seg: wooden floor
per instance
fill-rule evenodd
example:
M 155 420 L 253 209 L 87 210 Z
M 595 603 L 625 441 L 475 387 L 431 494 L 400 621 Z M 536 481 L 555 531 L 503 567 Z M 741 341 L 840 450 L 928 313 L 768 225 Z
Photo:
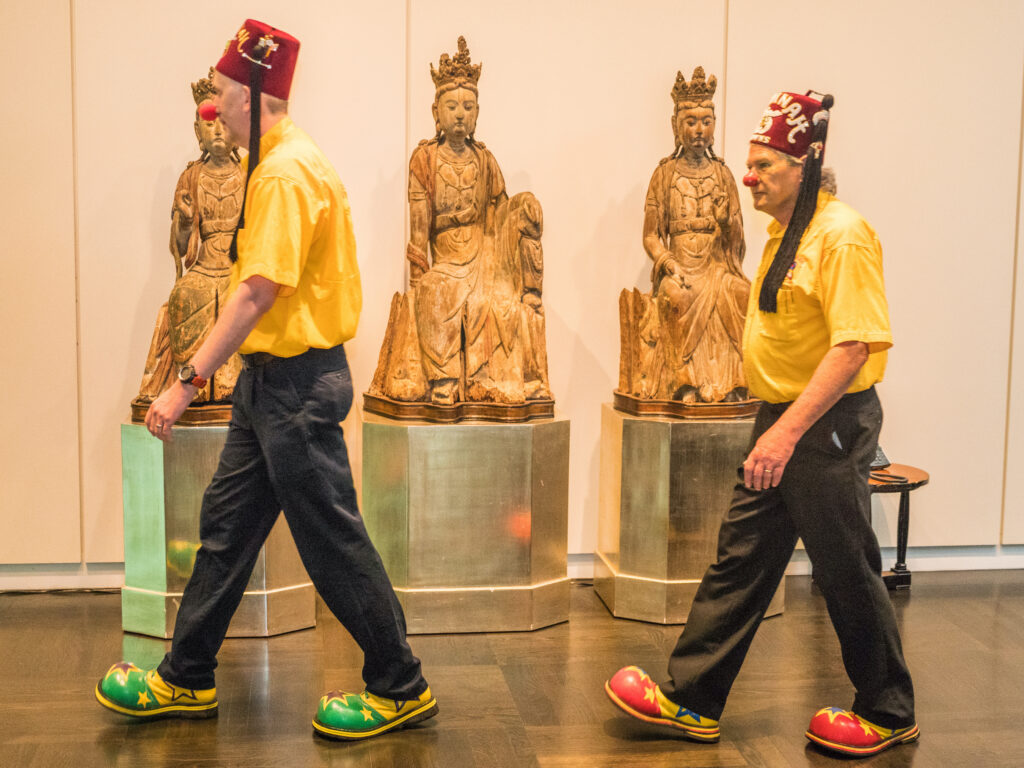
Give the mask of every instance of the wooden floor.
M 660 679 L 679 628 L 612 619 L 589 585 L 573 585 L 571 622 L 532 633 L 412 637 L 440 706 L 439 716 L 418 726 L 361 743 L 337 743 L 313 737 L 310 722 L 318 695 L 332 687 L 360 688 L 360 652 L 331 616 L 320 615 L 318 628 L 267 640 L 228 640 L 222 648 L 218 673 L 220 717 L 213 720 L 139 723 L 103 710 L 93 699 L 93 686 L 109 665 L 123 657 L 154 665 L 163 654 L 164 642 L 120 633 L 120 599 L 115 593 L 0 594 L 0 767 L 108 766 L 314 766 L 496 768 L 501 766 L 678 768 L 815 766 L 840 764 L 809 747 L 802 734 L 813 711 L 826 704 L 848 705 L 852 697 L 821 597 L 804 577 L 788 578 L 785 614 L 762 625 L 722 720 L 723 739 L 717 746 L 688 743 L 623 715 L 606 700 L 601 684 L 620 666 L 635 662 Z M 872 766 L 997 768 L 1024 767 L 1024 571 L 915 574 L 912 592 L 894 596 L 917 693 L 922 740 L 859 763 Z

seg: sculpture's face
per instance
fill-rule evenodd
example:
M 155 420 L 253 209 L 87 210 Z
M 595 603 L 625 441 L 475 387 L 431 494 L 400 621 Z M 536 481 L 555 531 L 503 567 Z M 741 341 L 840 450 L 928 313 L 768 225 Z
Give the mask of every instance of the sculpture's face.
M 227 141 L 225 129 L 220 119 L 209 121 L 197 119 L 195 126 L 196 133 L 201 149 L 216 159 L 225 159 L 230 153 L 232 145 Z
M 675 119 L 675 132 L 677 140 L 684 150 L 696 154 L 703 154 L 705 150 L 713 144 L 713 136 L 716 122 L 713 108 L 705 106 L 696 106 L 681 108 L 677 113 Z
M 439 123 L 442 133 L 453 143 L 460 144 L 474 134 L 479 110 L 476 93 L 467 88 L 456 88 L 443 93 L 438 100 L 433 109 L 435 117 Z
M 747 163 L 748 174 L 744 178 L 744 184 L 751 189 L 754 208 L 767 213 L 786 225 L 794 210 L 802 176 L 802 166 L 790 164 L 781 153 L 766 147 L 751 143 Z

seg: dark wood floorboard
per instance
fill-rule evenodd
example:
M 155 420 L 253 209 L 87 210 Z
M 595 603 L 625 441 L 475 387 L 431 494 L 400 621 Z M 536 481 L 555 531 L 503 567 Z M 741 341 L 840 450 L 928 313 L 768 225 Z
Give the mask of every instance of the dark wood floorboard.
M 373 768 L 520 768 L 782 768 L 844 764 L 809 748 L 803 734 L 811 713 L 825 704 L 848 705 L 852 697 L 822 598 L 804 577 L 788 578 L 785 615 L 763 623 L 723 716 L 723 740 L 717 745 L 693 744 L 621 714 L 604 697 L 602 682 L 620 666 L 635 662 L 660 678 L 680 629 L 613 619 L 588 585 L 573 585 L 571 621 L 539 632 L 412 637 L 440 706 L 440 716 L 421 725 L 363 743 L 336 743 L 312 737 L 310 722 L 318 695 L 331 688 L 360 689 L 361 654 L 347 634 L 321 607 L 318 628 L 266 640 L 228 640 L 222 649 L 218 674 L 220 717 L 214 720 L 139 723 L 101 709 L 93 700 L 94 683 L 110 664 L 124 656 L 142 665 L 155 665 L 165 652 L 165 642 L 121 633 L 119 596 L 93 593 L 0 594 L 0 767 L 9 768 L 196 766 L 319 766 Z M 1024 765 L 1024 571 L 915 574 L 912 592 L 893 595 L 917 692 L 921 741 L 858 763 L 875 768 L 1019 768 Z

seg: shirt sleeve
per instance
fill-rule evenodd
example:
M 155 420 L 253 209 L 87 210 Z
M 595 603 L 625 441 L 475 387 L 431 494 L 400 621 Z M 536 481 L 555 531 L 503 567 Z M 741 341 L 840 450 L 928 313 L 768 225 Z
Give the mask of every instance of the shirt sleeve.
M 847 341 L 860 341 L 868 344 L 870 353 L 880 352 L 893 346 L 884 286 L 881 249 L 876 238 L 868 242 L 846 242 L 830 250 L 823 258 L 820 275 L 822 306 L 829 329 L 831 347 Z
M 310 249 L 315 223 L 315 211 L 301 187 L 289 179 L 274 176 L 254 179 L 249 186 L 245 228 L 239 232 L 239 283 L 256 274 L 280 285 L 279 295 L 286 296 L 294 292 Z

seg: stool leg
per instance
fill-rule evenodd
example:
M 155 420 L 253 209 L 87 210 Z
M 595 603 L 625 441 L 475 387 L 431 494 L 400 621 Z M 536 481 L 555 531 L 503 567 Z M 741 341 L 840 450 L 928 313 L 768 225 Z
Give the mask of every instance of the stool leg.
M 890 574 L 886 574 L 885 580 L 887 585 L 890 589 L 909 589 L 911 582 L 911 574 L 906 565 L 906 554 L 908 542 L 909 524 L 909 491 L 901 491 L 899 505 L 897 525 L 897 561 L 894 565 Z

